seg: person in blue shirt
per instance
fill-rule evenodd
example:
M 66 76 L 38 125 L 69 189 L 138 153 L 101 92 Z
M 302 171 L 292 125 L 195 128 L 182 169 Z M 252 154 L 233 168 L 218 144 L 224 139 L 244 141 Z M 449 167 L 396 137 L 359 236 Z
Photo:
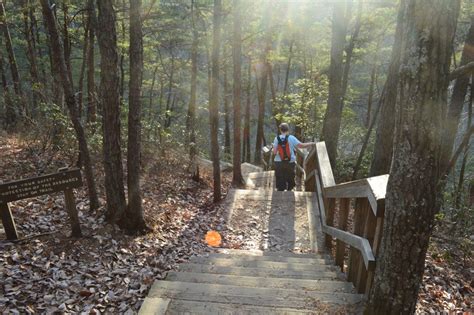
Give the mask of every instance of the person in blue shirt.
M 295 148 L 305 148 L 314 144 L 313 142 L 303 143 L 298 140 L 295 136 L 289 134 L 289 126 L 286 122 L 279 125 L 280 134 L 273 140 L 273 152 L 275 156 L 274 161 L 275 168 L 276 186 L 278 191 L 282 191 L 286 190 L 291 191 L 295 186 L 295 169 L 296 161 Z

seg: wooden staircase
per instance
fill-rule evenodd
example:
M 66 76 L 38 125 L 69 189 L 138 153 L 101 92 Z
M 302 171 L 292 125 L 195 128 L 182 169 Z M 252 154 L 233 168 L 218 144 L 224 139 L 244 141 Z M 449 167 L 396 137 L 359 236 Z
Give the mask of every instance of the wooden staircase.
M 340 279 L 331 260 L 320 254 L 296 254 L 288 252 L 271 252 L 232 250 L 226 250 L 218 253 L 213 253 L 206 257 L 194 257 L 187 263 L 180 266 L 179 271 L 169 273 L 165 280 L 155 282 L 150 291 L 141 309 L 139 314 L 287 314 L 358 313 L 364 296 L 355 292 L 352 284 Z
M 324 142 L 318 142 L 307 153 L 297 149 L 297 174 L 300 180 L 299 192 L 279 192 L 274 190 L 274 172 L 245 172 L 247 190 L 230 190 L 225 201 L 228 210 L 227 225 L 235 230 L 250 225 L 260 226 L 267 235 L 257 239 L 258 247 L 263 251 L 222 250 L 204 257 L 194 257 L 175 272 L 170 272 L 165 279 L 155 282 L 141 308 L 140 314 L 362 314 L 364 297 L 371 292 L 377 255 L 379 251 L 384 227 L 385 197 L 388 175 L 384 175 L 336 184 Z M 268 170 L 271 164 L 271 151 L 267 150 L 263 163 Z

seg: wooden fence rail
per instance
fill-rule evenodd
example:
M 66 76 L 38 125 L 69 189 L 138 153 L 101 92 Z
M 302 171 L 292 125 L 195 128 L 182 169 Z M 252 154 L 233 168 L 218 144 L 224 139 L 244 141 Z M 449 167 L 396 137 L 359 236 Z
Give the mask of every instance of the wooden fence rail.
M 378 176 L 339 184 L 335 182 L 326 147 L 325 142 L 319 142 L 307 153 L 297 149 L 298 163 L 303 166 L 305 178 L 305 190 L 316 192 L 318 204 L 321 214 L 321 221 L 322 229 L 325 234 L 325 244 L 330 253 L 334 256 L 336 264 L 347 274 L 348 281 L 353 283 L 359 293 L 369 294 L 372 283 L 376 260 L 380 245 L 383 228 L 386 187 L 389 175 Z

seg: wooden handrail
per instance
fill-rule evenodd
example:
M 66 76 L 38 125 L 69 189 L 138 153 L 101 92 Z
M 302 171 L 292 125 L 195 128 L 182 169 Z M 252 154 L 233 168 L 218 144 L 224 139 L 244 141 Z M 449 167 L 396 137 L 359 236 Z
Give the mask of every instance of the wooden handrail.
M 305 180 L 305 190 L 316 192 L 316 199 L 319 206 L 322 231 L 326 236 L 326 247 L 332 248 L 336 239 L 336 264 L 344 270 L 345 251 L 348 244 L 351 248 L 348 263 L 348 280 L 354 283 L 359 292 L 368 294 L 370 289 L 376 262 L 376 256 L 380 246 L 385 206 L 385 195 L 389 175 L 384 175 L 338 184 L 335 181 L 325 143 L 319 141 L 307 153 L 296 151 L 300 159 L 304 157 L 303 164 L 306 173 Z M 349 231 L 348 218 L 349 211 L 354 211 L 352 218 L 353 230 Z M 337 227 L 334 221 L 336 211 L 339 211 Z M 354 199 L 353 208 L 350 201 Z M 339 200 L 339 207 L 336 206 Z
M 317 195 L 320 209 L 321 219 L 321 223 L 323 232 L 328 234 L 335 238 L 340 240 L 345 243 L 359 250 L 363 258 L 365 266 L 367 270 L 375 270 L 375 258 L 372 249 L 368 240 L 364 238 L 342 230 L 326 225 L 326 218 L 324 202 L 322 198 L 322 194 L 321 187 L 320 183 L 318 183 L 317 178 L 315 178 L 317 190 Z
M 326 198 L 367 198 L 374 214 L 377 217 L 378 201 L 385 199 L 385 194 L 389 176 L 388 174 L 347 182 L 324 188 L 323 193 Z

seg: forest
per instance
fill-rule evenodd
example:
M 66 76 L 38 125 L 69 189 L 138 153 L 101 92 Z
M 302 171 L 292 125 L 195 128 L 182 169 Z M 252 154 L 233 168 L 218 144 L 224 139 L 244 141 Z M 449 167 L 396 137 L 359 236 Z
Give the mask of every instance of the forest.
M 420 314 L 438 312 L 466 314 L 474 311 L 474 163 L 473 159 L 474 5 L 470 0 L 209 0 L 0 0 L 0 314 L 72 313 L 97 314 L 177 314 L 186 311 L 191 314 L 285 314 L 290 311 L 299 314 Z M 294 192 L 277 193 L 274 186 L 275 163 L 272 148 L 285 122 L 290 125 L 290 133 L 309 147 L 294 149 L 297 185 Z M 258 273 L 275 265 L 289 272 L 314 263 L 303 258 L 329 259 L 351 289 L 346 298 L 329 297 L 334 282 L 313 291 L 303 281 L 320 280 L 305 274 L 281 277 Z M 212 264 L 230 271 L 228 283 L 209 276 L 200 289 L 196 284 L 204 275 L 218 273 L 197 265 L 214 254 Z M 271 226 L 291 226 L 289 249 L 277 242 Z M 278 286 L 260 287 L 267 277 L 276 279 Z M 308 305 L 296 290 L 302 290 L 315 300 Z M 286 293 L 296 301 L 288 305 L 277 297 Z M 174 279 L 190 290 L 186 293 L 169 283 Z M 211 291 L 222 299 L 198 300 Z M 164 309 L 154 304 L 157 298 L 168 301 Z M 220 257 L 225 249 L 239 252 L 233 256 Z M 188 266 L 194 278 L 181 280 Z M 300 223 L 301 204 L 309 210 Z M 357 307 L 343 306 L 357 297 Z

